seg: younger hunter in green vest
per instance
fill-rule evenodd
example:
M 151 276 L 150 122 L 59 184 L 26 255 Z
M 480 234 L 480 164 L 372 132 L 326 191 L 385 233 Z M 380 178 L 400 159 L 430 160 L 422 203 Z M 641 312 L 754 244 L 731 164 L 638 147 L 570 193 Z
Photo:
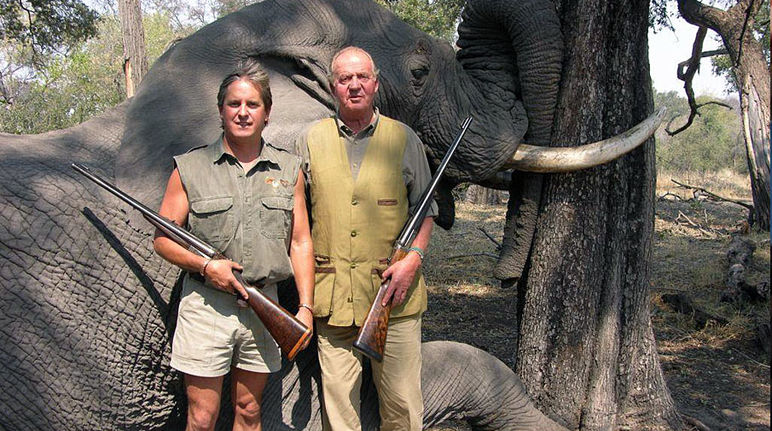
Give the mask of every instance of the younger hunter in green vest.
M 159 213 L 181 226 L 187 225 L 192 233 L 222 250 L 230 259 L 203 258 L 177 243 L 160 231 L 155 232 L 154 248 L 161 257 L 185 270 L 179 304 L 170 365 L 183 373 L 188 404 L 187 423 L 189 429 L 213 429 L 218 417 L 224 375 L 231 373 L 234 429 L 260 431 L 262 393 L 270 373 L 278 371 L 282 364 L 278 347 L 256 314 L 249 308 L 239 306 L 234 293 L 238 290 L 244 298 L 248 294 L 234 275 L 233 270 L 242 270 L 245 282 L 262 284 L 265 295 L 276 298 L 276 283 L 294 275 L 301 304 L 296 317 L 309 327 L 313 321 L 313 251 L 305 201 L 305 185 L 299 169 L 301 162 L 299 158 L 272 146 L 262 139 L 262 133 L 268 122 L 272 101 L 268 75 L 257 63 L 249 61 L 223 79 L 216 97 L 223 132 L 222 136 L 210 146 L 198 148 L 176 158 Z

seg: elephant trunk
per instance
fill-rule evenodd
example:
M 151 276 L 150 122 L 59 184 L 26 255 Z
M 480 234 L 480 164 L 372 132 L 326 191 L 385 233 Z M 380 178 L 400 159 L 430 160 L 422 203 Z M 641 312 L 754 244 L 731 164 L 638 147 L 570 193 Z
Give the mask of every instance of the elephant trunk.
M 492 78 L 499 81 L 509 80 L 516 98 L 521 101 L 526 113 L 528 126 L 524 138 L 530 145 L 549 146 L 561 74 L 563 45 L 560 23 L 553 2 L 535 1 L 510 2 L 501 0 L 474 0 L 467 3 L 459 29 L 459 39 L 458 44 L 461 49 L 457 55 L 467 73 L 478 78 L 481 83 Z M 520 277 L 525 266 L 536 224 L 536 217 L 540 203 L 542 176 L 520 173 L 511 184 L 502 251 L 495 269 L 495 276 L 503 280 L 514 280 Z M 492 69 L 496 70 L 493 77 L 488 73 Z M 513 154 L 517 147 L 518 141 L 512 148 Z M 494 56 L 490 59 L 490 52 L 495 50 Z
M 561 72 L 563 44 L 559 20 L 552 2 L 537 1 L 471 0 L 466 4 L 458 30 L 459 36 L 457 57 L 466 72 L 477 81 L 479 90 L 485 91 L 484 86 L 491 84 L 499 86 L 504 85 L 513 90 L 513 96 L 521 101 L 527 115 L 528 125 L 524 140 L 533 145 L 547 145 L 550 138 Z M 518 143 L 514 143 L 513 152 Z
M 424 343 L 423 350 L 422 390 L 424 397 L 424 427 L 432 426 L 449 419 L 462 419 L 467 421 L 474 430 L 496 430 L 505 431 L 528 430 L 565 431 L 564 427 L 542 414 L 531 402 L 519 378 L 502 362 L 488 353 L 466 344 L 444 341 Z

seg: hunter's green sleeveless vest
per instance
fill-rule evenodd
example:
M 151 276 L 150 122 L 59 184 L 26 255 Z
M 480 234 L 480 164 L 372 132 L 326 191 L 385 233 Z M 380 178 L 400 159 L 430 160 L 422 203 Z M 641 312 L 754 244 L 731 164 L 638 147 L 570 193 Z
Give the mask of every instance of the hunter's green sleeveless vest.
M 311 173 L 312 236 L 316 263 L 316 277 L 314 307 L 314 317 L 329 317 L 329 324 L 335 326 L 362 325 L 381 282 L 379 272 L 386 269 L 386 260 L 408 216 L 408 204 L 407 191 L 402 174 L 402 163 L 406 142 L 405 127 L 381 114 L 373 136 L 370 140 L 356 182 L 352 177 L 346 149 L 339 135 L 336 122 L 333 118 L 322 120 L 309 130 L 308 145 Z M 405 303 L 392 308 L 391 317 L 409 316 L 426 311 L 427 297 L 423 277 L 419 271 L 410 288 Z
M 253 283 L 273 284 L 291 277 L 293 273 L 288 251 L 291 239 L 292 212 L 294 205 L 294 189 L 300 167 L 300 157 L 274 147 L 269 143 L 265 143 L 255 166 L 247 174 L 232 155 L 225 153 L 221 139 L 208 146 L 197 148 L 173 158 L 189 200 L 188 228 L 192 233 L 220 250 L 229 258 L 242 264 L 245 281 Z

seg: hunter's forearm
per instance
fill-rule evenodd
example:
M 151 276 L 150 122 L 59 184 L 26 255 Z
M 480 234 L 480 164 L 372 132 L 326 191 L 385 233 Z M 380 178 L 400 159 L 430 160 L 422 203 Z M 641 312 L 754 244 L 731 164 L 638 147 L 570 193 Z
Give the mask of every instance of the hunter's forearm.
M 169 262 L 187 271 L 200 273 L 206 260 L 207 259 L 186 249 L 173 240 L 161 233 L 157 232 L 153 244 L 154 250 L 163 258 Z
M 314 263 L 312 242 L 310 238 L 299 241 L 293 241 L 290 248 L 290 258 L 292 265 L 299 297 L 299 303 L 313 305 L 314 289 Z
M 429 245 L 431 235 L 433 228 L 433 217 L 426 217 L 423 221 L 421 226 L 412 244 L 413 247 L 417 247 L 425 251 L 426 251 Z

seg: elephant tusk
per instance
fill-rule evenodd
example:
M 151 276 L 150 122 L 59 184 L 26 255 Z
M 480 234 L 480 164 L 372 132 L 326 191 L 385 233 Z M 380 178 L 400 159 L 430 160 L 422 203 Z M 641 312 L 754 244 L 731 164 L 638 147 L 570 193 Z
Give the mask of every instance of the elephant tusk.
M 576 171 L 604 164 L 617 158 L 635 149 L 648 139 L 657 129 L 661 123 L 666 112 L 666 108 L 662 107 L 660 109 L 637 125 L 623 133 L 601 141 L 576 147 L 545 147 L 521 144 L 508 162 L 503 166 L 501 170 L 512 169 L 528 172 L 547 173 L 560 173 Z

